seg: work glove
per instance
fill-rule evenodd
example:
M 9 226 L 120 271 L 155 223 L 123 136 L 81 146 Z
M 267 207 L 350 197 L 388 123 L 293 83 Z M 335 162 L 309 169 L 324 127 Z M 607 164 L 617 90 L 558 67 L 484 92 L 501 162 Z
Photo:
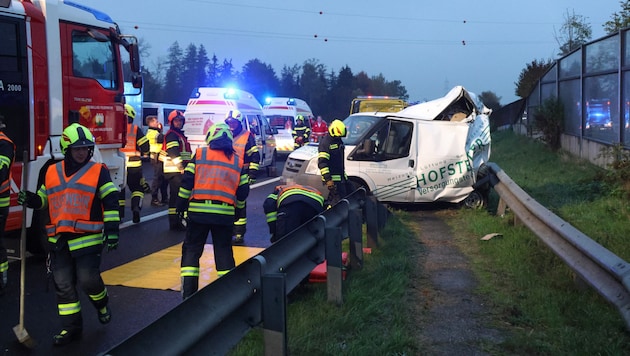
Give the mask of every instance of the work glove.
M 252 185 L 256 183 L 256 177 L 252 174 L 250 174 L 249 177 L 249 185 Z
M 109 252 L 113 250 L 116 250 L 118 246 L 119 237 L 117 233 L 105 233 L 104 236 L 104 240 L 107 247 L 107 251 Z
M 140 180 L 140 184 L 144 193 L 150 193 L 151 191 L 150 185 L 146 182 L 145 178 L 141 178 Z
M 40 205 L 40 200 L 39 196 L 35 193 L 28 191 L 20 191 L 18 194 L 18 204 L 22 205 L 26 205 L 28 207 L 32 207 Z
M 182 212 L 177 212 L 178 219 L 181 224 L 185 227 L 187 227 L 188 221 L 187 212 L 185 211 L 180 211 Z
M 331 191 L 336 190 L 336 187 L 334 181 L 330 180 L 329 180 L 325 182 L 327 188 Z

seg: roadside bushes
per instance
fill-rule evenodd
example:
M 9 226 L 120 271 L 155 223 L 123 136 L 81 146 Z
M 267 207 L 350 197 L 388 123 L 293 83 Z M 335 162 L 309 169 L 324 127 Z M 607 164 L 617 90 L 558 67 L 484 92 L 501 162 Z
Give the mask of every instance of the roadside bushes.
M 556 151 L 561 147 L 560 140 L 564 119 L 564 108 L 562 102 L 553 96 L 544 101 L 540 107 L 539 107 L 534 115 L 534 125 L 542 134 L 542 140 L 548 144 L 552 150 Z

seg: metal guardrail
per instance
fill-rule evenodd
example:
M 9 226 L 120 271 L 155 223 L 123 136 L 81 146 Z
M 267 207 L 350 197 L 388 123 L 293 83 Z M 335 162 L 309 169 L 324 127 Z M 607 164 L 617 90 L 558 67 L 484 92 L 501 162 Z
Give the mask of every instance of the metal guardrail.
M 617 308 L 626 324 L 626 328 L 630 330 L 630 265 L 625 261 L 590 238 L 534 200 L 524 191 L 494 163 L 487 164 L 492 172 L 491 182 L 495 190 L 500 196 L 499 206 L 497 214 L 504 215 L 506 206 L 512 210 L 517 218 L 533 232 L 585 282 L 595 289 L 598 293 Z
M 332 207 L 282 238 L 269 247 L 196 293 L 153 323 L 104 353 L 102 355 L 144 355 L 148 354 L 175 355 L 224 355 L 234 346 L 254 327 L 262 324 L 266 355 L 287 355 L 286 318 L 286 296 L 319 264 L 326 260 L 327 268 L 327 297 L 329 302 L 342 304 L 342 239 L 349 238 L 351 268 L 361 268 L 363 263 L 362 224 L 366 223 L 369 246 L 376 246 L 377 229 L 384 226 L 388 211 L 374 198 L 366 196 L 366 189 L 360 188 Z

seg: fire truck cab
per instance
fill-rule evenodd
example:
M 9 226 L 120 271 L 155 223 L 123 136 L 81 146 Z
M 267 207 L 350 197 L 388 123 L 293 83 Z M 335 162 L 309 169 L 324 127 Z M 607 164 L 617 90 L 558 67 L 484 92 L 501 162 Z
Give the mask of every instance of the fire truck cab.
M 116 186 L 124 187 L 126 173 L 124 156 L 119 150 L 125 143 L 126 120 L 124 114 L 124 84 L 122 55 L 126 52 L 134 88 L 141 88 L 142 82 L 136 37 L 122 35 L 116 23 L 106 14 L 71 1 L 55 0 L 0 0 L 0 113 L 4 118 L 7 127 L 5 133 L 16 143 L 16 157 L 12 171 L 10 212 L 6 230 L 19 230 L 21 225 L 21 207 L 17 205 L 17 193 L 20 189 L 37 190 L 49 165 L 63 159 L 59 143 L 63 128 L 75 121 L 91 129 L 96 141 L 94 160 L 106 163 Z M 39 216 L 28 209 L 27 226 L 38 226 Z M 22 180 L 23 168 L 28 168 L 27 185 Z

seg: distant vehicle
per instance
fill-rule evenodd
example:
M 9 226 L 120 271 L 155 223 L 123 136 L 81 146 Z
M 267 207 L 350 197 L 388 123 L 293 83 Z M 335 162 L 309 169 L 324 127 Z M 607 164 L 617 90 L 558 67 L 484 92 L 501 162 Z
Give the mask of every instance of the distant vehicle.
M 243 127 L 254 134 L 261 158 L 260 168 L 266 167 L 269 175 L 274 175 L 275 165 L 277 158 L 276 144 L 274 135 L 278 133 L 276 129 L 271 127 L 257 99 L 250 93 L 239 89 L 219 87 L 201 87 L 194 89 L 186 107 L 185 114 L 186 121 L 184 129 L 193 150 L 202 145 L 206 145 L 205 140 L 208 129 L 215 123 L 224 122 L 228 112 L 236 109 L 241 112 Z
M 345 162 L 346 174 L 353 185 L 364 187 L 380 201 L 399 203 L 423 203 L 439 201 L 453 203 L 462 203 L 467 207 L 482 207 L 487 201 L 489 186 L 482 178 L 488 175 L 482 167 L 490 158 L 490 135 L 489 116 L 491 112 L 476 97 L 459 85 L 441 98 L 409 107 L 396 113 L 370 112 L 353 114 L 344 120 L 348 133 L 344 140 L 346 158 Z M 292 179 L 297 183 L 324 189 L 318 165 L 318 148 L 316 144 L 310 144 L 292 152 L 285 162 L 283 177 Z
M 586 102 L 586 129 L 596 129 L 603 130 L 612 128 L 611 107 L 611 103 L 610 99 L 591 99 Z
M 403 100 L 397 97 L 383 96 L 360 96 L 352 100 L 350 114 L 361 112 L 396 112 L 406 108 L 410 105 Z
M 313 114 L 309 105 L 303 99 L 284 97 L 271 97 L 266 99 L 263 107 L 263 111 L 269 122 L 273 128 L 277 129 L 278 133 L 275 137 L 277 150 L 278 154 L 288 154 L 294 150 L 294 140 L 292 134 L 293 127 L 295 126 L 295 120 L 298 115 L 304 116 L 304 123 L 307 127 L 311 127 L 311 121 L 313 118 Z
M 142 102 L 142 120 L 141 124 L 145 132 L 148 126 L 146 120 L 148 116 L 155 116 L 158 118 L 158 122 L 163 128 L 165 134 L 168 129 L 168 121 L 167 123 L 168 115 L 174 110 L 179 110 L 185 113 L 186 105 L 181 105 L 168 103 L 150 102 Z

